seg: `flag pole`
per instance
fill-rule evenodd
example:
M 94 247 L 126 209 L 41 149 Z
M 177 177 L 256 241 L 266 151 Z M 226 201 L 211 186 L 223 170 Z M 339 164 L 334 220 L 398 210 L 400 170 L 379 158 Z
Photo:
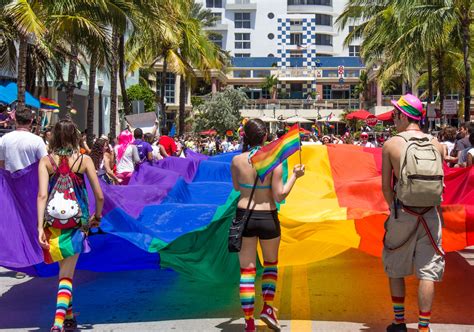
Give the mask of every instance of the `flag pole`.
M 298 131 L 299 143 L 300 144 L 299 149 L 299 162 L 301 166 L 302 164 L 302 155 L 301 157 L 302 151 L 302 147 L 300 131 L 300 124 L 301 123 L 297 122 L 298 127 Z

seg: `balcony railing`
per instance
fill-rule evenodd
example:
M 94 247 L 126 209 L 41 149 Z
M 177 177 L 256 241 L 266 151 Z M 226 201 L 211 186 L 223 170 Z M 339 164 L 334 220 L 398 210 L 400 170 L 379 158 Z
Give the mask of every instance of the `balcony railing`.
M 247 102 L 247 108 L 254 109 L 325 109 L 358 109 L 360 106 L 358 99 L 336 99 L 318 100 L 296 99 L 278 99 L 274 100 L 268 99 L 248 99 Z
M 315 70 L 306 68 L 307 67 L 293 67 L 291 68 L 282 69 L 278 70 L 277 75 L 280 78 L 287 78 L 304 77 L 308 79 L 309 80 L 317 76 Z
M 256 10 L 257 4 L 256 5 L 256 0 L 233 0 L 232 2 L 228 1 L 226 5 L 226 10 Z

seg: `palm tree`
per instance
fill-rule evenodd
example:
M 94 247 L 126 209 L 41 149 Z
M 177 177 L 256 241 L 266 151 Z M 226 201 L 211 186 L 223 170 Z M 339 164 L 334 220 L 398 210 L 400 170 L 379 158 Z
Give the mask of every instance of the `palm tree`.
M 266 89 L 270 92 L 271 96 L 272 101 L 273 100 L 277 99 L 277 92 L 278 78 L 274 75 L 270 75 L 265 78 L 265 82 L 260 86 L 264 89 Z

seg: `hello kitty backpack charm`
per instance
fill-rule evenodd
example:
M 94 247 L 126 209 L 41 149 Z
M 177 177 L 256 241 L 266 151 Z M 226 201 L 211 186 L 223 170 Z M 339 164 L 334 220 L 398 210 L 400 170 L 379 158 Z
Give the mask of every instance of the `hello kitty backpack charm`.
M 80 205 L 75 193 L 72 177 L 76 176 L 70 169 L 68 159 L 67 157 L 62 157 L 59 166 L 55 167 L 54 161 L 50 156 L 51 163 L 55 172 L 57 179 L 50 192 L 48 201 L 46 206 L 45 219 L 47 226 L 59 229 L 67 229 L 80 227 L 82 213 Z

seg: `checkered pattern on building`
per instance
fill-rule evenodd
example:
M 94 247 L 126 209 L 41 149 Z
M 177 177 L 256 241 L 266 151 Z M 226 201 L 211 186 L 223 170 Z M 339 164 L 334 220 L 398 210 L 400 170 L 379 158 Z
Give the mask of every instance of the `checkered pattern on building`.
M 306 68 L 311 69 L 315 67 L 316 53 L 316 48 L 314 44 L 314 38 L 316 31 L 316 19 L 314 18 L 309 19 L 305 17 L 302 21 L 302 43 L 301 48 L 298 49 L 302 51 L 303 60 L 301 65 Z M 278 32 L 277 36 L 278 46 L 277 51 L 279 59 L 278 64 L 279 67 L 284 69 L 290 67 L 290 60 L 291 50 L 287 48 L 290 44 L 291 27 L 289 18 L 278 18 Z

